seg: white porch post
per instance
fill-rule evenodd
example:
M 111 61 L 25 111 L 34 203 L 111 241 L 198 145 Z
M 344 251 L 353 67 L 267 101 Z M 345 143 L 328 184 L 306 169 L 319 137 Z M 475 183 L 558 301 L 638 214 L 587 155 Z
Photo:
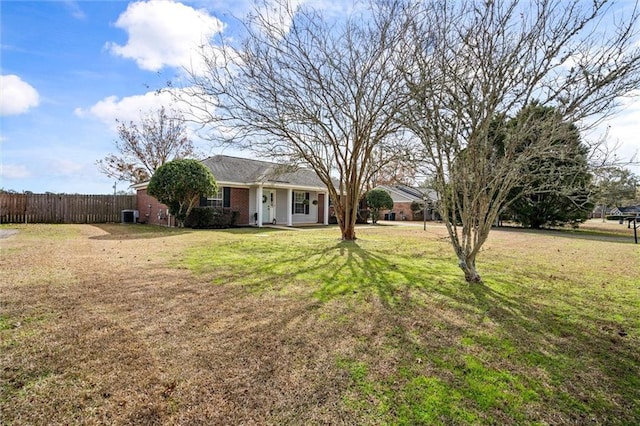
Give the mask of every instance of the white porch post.
M 256 204 L 257 220 L 257 224 L 258 228 L 263 226 L 262 222 L 263 206 L 262 197 L 263 199 L 263 189 L 262 185 L 259 185 L 256 189 Z
M 287 226 L 291 227 L 293 225 L 292 220 L 292 208 L 293 196 L 293 192 L 291 188 L 287 188 L 287 204 L 286 209 L 287 215 L 286 213 L 287 221 Z
M 329 223 L 329 194 L 327 191 L 324 195 L 324 225 L 328 225 Z

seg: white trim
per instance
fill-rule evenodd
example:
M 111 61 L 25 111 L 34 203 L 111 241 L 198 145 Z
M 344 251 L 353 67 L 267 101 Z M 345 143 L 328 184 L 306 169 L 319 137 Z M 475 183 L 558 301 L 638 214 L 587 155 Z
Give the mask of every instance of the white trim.
M 262 220 L 263 209 L 262 208 L 263 204 L 262 202 L 263 192 L 263 188 L 261 185 L 256 188 L 256 209 L 257 217 L 256 224 L 260 229 L 263 225 Z
M 246 189 L 249 189 L 253 186 L 234 182 L 220 181 L 216 181 L 217 186 L 222 187 L 220 186 L 229 187 Z
M 325 191 L 324 196 L 324 216 L 323 221 L 324 219 L 324 225 L 328 225 L 329 223 L 329 193 Z
M 285 189 L 303 190 L 306 192 L 322 192 L 327 190 L 325 186 L 320 187 L 308 186 L 297 185 L 287 184 L 276 182 L 264 181 L 266 182 L 258 182 L 247 184 L 253 186 L 262 186 L 266 188 Z M 224 186 L 229 186 L 228 184 Z
M 136 184 L 133 184 L 128 187 L 131 188 L 137 191 L 138 190 L 142 190 L 147 188 L 149 183 L 149 181 L 140 183 Z
M 287 226 L 291 227 L 293 224 L 292 213 L 293 193 L 293 189 L 291 188 L 287 188 L 287 205 L 286 209 L 287 215 L 286 214 L 287 220 Z

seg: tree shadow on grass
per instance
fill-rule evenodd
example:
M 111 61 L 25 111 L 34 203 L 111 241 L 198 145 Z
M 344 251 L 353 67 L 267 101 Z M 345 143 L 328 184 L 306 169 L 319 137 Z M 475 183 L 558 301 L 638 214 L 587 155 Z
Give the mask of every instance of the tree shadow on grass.
M 328 276 L 323 281 L 320 287 L 314 294 L 319 300 L 325 302 L 337 297 L 360 292 L 371 292 L 377 296 L 386 307 L 392 304 L 397 298 L 399 293 L 406 284 L 399 282 L 398 276 L 395 280 L 393 276 L 403 274 L 396 264 L 379 255 L 374 254 L 362 248 L 355 241 L 342 241 L 322 253 L 324 261 L 318 263 L 317 270 L 328 270 Z M 341 260 L 336 262 L 336 258 Z
M 368 250 L 357 242 L 343 241 L 316 249 L 304 246 L 297 250 L 283 250 L 267 241 L 259 246 L 239 245 L 238 250 L 252 249 L 254 258 L 233 266 L 226 272 L 222 263 L 211 269 L 224 281 L 235 282 L 256 292 L 294 289 L 317 300 L 312 310 L 299 313 L 307 320 L 319 309 L 335 300 L 350 298 L 367 307 L 357 313 L 346 315 L 347 321 L 363 323 L 345 325 L 339 322 L 330 322 L 330 327 L 347 328 L 341 332 L 363 343 L 352 365 L 357 366 L 361 358 L 372 365 L 393 365 L 395 369 L 386 370 L 392 377 L 362 386 L 363 400 L 368 400 L 377 389 L 384 389 L 372 397 L 380 398 L 385 391 L 394 396 L 392 410 L 407 406 L 423 407 L 412 399 L 408 387 L 425 374 L 425 366 L 415 364 L 416 357 L 424 359 L 429 376 L 457 396 L 439 414 L 446 416 L 447 410 L 457 410 L 460 404 L 477 416 L 485 411 L 475 390 L 465 379 L 470 372 L 491 385 L 497 379 L 497 394 L 504 385 L 520 405 L 512 408 L 507 415 L 500 396 L 489 403 L 489 420 L 514 424 L 515 420 L 553 422 L 560 418 L 567 424 L 596 423 L 634 424 L 640 417 L 640 358 L 636 335 L 621 335 L 623 325 L 599 318 L 593 304 L 573 309 L 556 309 L 552 302 L 560 299 L 566 308 L 576 301 L 558 291 L 539 299 L 515 288 L 513 292 L 498 291 L 497 288 L 513 288 L 512 284 L 495 280 L 495 285 L 467 285 L 454 264 L 447 270 L 443 263 L 406 255 L 385 256 L 384 250 Z M 347 313 L 352 305 L 340 303 L 339 313 Z M 534 392 L 533 403 L 523 401 L 527 392 Z M 474 362 L 485 370 L 471 369 Z M 281 321 L 273 317 L 269 323 Z M 428 387 L 418 392 L 434 390 Z
M 353 293 L 366 292 L 376 295 L 386 312 L 380 313 L 379 324 L 393 325 L 395 339 L 399 339 L 407 359 L 415 349 L 415 336 L 418 329 L 397 316 L 406 315 L 419 322 L 412 310 L 422 311 L 426 322 L 439 322 L 447 332 L 459 339 L 455 344 L 468 339 L 477 350 L 487 351 L 487 356 L 496 358 L 489 364 L 501 369 L 501 356 L 509 357 L 510 371 L 525 387 L 530 385 L 549 408 L 574 423 L 610 421 L 614 420 L 631 425 L 640 419 L 640 357 L 636 336 L 628 334 L 638 332 L 636 320 L 629 318 L 618 322 L 600 317 L 596 308 L 588 302 L 580 307 L 570 295 L 558 294 L 551 300 L 539 300 L 526 293 L 501 292 L 485 285 L 468 285 L 462 281 L 458 270 L 440 271 L 428 265 L 428 260 L 413 268 L 407 268 L 400 256 L 388 257 L 366 250 L 354 242 L 342 242 L 326 250 L 324 261 L 316 266 L 332 271 L 314 294 L 322 303 Z M 416 305 L 415 291 L 426 293 L 424 299 L 433 304 L 435 296 L 446 305 L 440 312 L 429 312 Z M 525 371 L 542 371 L 546 379 L 526 384 L 529 379 Z M 487 320 L 497 326 L 487 341 L 485 324 Z M 489 384 L 496 377 L 488 370 L 485 378 Z M 469 365 L 463 365 L 456 374 L 465 375 Z M 496 288 L 509 288 L 506 282 Z M 436 332 L 444 343 L 448 339 Z M 553 389 L 552 394 L 547 394 L 549 387 Z
M 227 277 L 232 280 L 241 273 L 243 277 L 242 282 L 249 287 L 257 291 L 273 289 L 274 285 L 281 288 L 296 285 L 300 285 L 311 291 L 313 296 L 323 303 L 344 296 L 373 294 L 386 306 L 393 305 L 408 288 L 420 282 L 423 277 L 413 270 L 408 270 L 381 255 L 362 248 L 356 241 L 341 241 L 336 244 L 313 252 L 304 251 L 300 254 L 272 256 L 279 250 L 266 245 L 262 247 L 252 246 L 252 253 L 259 260 L 243 262 L 230 270 Z M 224 272 L 218 271 L 217 276 L 220 281 L 225 282 Z
M 483 316 L 497 324 L 501 328 L 503 337 L 515 345 L 514 361 L 526 366 L 542 370 L 559 395 L 547 396 L 572 401 L 565 407 L 557 407 L 562 411 L 572 406 L 573 410 L 564 413 L 571 423 L 613 421 L 622 424 L 635 424 L 640 418 L 640 355 L 637 342 L 639 336 L 630 336 L 625 329 L 625 325 L 601 318 L 596 313 L 574 306 L 570 309 L 557 309 L 542 300 L 503 293 L 484 285 L 475 285 L 468 288 L 476 301 L 472 302 Z M 559 300 L 565 297 L 561 294 L 557 294 Z M 565 303 L 572 303 L 568 296 Z

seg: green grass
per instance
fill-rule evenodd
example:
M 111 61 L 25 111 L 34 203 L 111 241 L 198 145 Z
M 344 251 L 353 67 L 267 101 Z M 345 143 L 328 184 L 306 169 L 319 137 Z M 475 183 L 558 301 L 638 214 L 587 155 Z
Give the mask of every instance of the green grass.
M 364 238 L 354 242 L 339 241 L 334 232 L 308 231 L 291 233 L 271 230 L 261 231 L 244 230 L 225 234 L 224 244 L 213 244 L 190 251 L 185 261 L 186 265 L 197 273 L 215 273 L 214 283 L 238 282 L 256 291 L 311 292 L 319 301 L 326 302 L 337 297 L 374 294 L 386 303 L 394 304 L 403 291 L 423 288 L 425 281 L 436 284 L 444 280 L 462 283 L 456 264 L 446 251 L 447 245 L 442 243 L 426 246 L 412 253 L 401 253 L 403 243 L 389 236 L 377 235 L 373 238 Z
M 9 317 L 5 315 L 0 315 L 0 331 L 13 329 L 15 326 L 11 321 Z
M 364 423 L 389 424 L 507 424 L 584 423 L 640 424 L 640 251 L 633 245 L 509 231 L 492 241 L 478 261 L 486 285 L 470 286 L 464 282 L 446 239 L 430 237 L 413 230 L 386 227 L 360 230 L 358 242 L 339 242 L 337 232 L 328 230 L 308 231 L 239 230 L 216 233 L 211 241 L 189 250 L 178 263 L 209 279 L 212 284 L 239 286 L 263 297 L 292 297 L 314 300 L 322 306 L 316 314 L 338 333 L 345 333 L 354 343 L 349 353 L 336 353 L 336 366 L 349 376 L 351 384 L 341 403 Z M 366 332 L 360 330 L 368 323 L 373 324 Z

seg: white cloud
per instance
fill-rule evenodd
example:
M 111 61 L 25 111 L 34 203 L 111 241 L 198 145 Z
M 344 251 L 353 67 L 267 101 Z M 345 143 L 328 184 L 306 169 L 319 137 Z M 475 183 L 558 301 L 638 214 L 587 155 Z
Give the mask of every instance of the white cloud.
M 257 9 L 257 13 L 265 19 L 266 29 L 273 29 L 275 35 L 286 33 L 289 31 L 294 16 L 299 8 L 306 1 L 302 0 L 287 0 L 285 4 L 281 4 L 280 2 L 265 2 L 263 6 Z
M 39 102 L 39 95 L 37 90 L 16 75 L 0 75 L 0 90 L 3 94 L 0 97 L 0 116 L 21 114 L 27 112 L 30 108 L 38 106 Z
M 158 94 L 154 92 L 121 98 L 114 96 L 107 97 L 88 108 L 76 108 L 74 113 L 81 118 L 95 118 L 110 126 L 111 130 L 116 133 L 118 125 L 116 119 L 127 124 L 131 122 L 140 123 L 141 118 L 153 114 L 163 106 L 169 111 L 174 111 L 180 114 L 185 118 L 187 135 L 197 145 L 201 145 L 200 149 L 206 152 L 208 134 L 213 131 L 220 132 L 219 128 L 214 129 L 210 126 L 203 127 L 199 124 L 207 121 L 215 111 L 214 101 L 210 99 L 206 103 L 201 96 L 190 96 L 194 93 L 199 93 L 190 87 L 180 89 L 171 89 Z
M 120 98 L 116 96 L 109 96 L 99 101 L 89 108 L 76 108 L 73 113 L 82 118 L 95 118 L 109 125 L 115 130 L 117 126 L 116 119 L 122 122 L 138 122 L 142 117 L 159 110 L 162 106 L 169 111 L 174 111 L 184 116 L 187 121 L 197 122 L 205 122 L 210 119 L 215 109 L 215 100 L 206 96 L 196 87 L 190 87 L 168 89 L 161 92 L 150 92 L 140 95 L 136 95 Z
M 142 95 L 137 95 L 121 98 L 114 96 L 110 96 L 96 103 L 88 109 L 76 108 L 75 114 L 81 117 L 93 117 L 115 128 L 117 119 L 122 122 L 127 122 L 131 121 L 138 122 L 142 116 L 147 115 L 149 112 L 158 110 L 163 106 L 169 109 L 178 109 L 174 103 L 174 96 L 170 91 L 165 91 L 160 93 L 152 92 L 148 92 Z
M 611 161 L 614 160 L 620 164 L 629 168 L 632 172 L 640 175 L 640 140 L 637 138 L 640 133 L 640 91 L 636 91 L 628 96 L 619 99 L 620 105 L 615 114 L 604 119 L 595 127 L 589 129 L 583 135 L 585 142 L 592 144 L 605 143 L 599 149 L 608 154 L 607 160 Z M 587 127 L 592 124 L 586 122 Z M 628 163 L 633 160 L 635 163 Z
M 31 176 L 31 174 L 27 167 L 22 165 L 0 164 L 0 177 L 8 179 L 21 179 L 26 178 Z
M 71 176 L 78 175 L 85 167 L 84 165 L 78 162 L 63 158 L 53 158 L 51 164 L 51 168 L 57 176 Z
M 86 15 L 79 6 L 77 2 L 78 1 L 70 0 L 64 0 L 63 3 L 64 6 L 75 19 L 82 20 L 86 19 Z
M 114 54 L 135 60 L 140 68 L 151 71 L 157 71 L 166 66 L 175 67 L 188 67 L 194 61 L 198 61 L 199 55 L 197 51 L 200 46 L 208 43 L 215 34 L 223 31 L 224 25 L 220 20 L 211 16 L 203 9 L 197 10 L 185 5 L 171 1 L 150 1 L 131 3 L 125 12 L 119 16 L 114 26 L 124 29 L 128 34 L 128 42 L 123 46 L 110 42 L 105 46 Z
M 607 121 L 609 128 L 609 138 L 612 143 L 620 145 L 619 156 L 624 159 L 630 159 L 634 156 L 640 155 L 640 143 L 638 136 L 640 133 L 640 98 L 636 97 L 623 98 L 623 106 L 620 112 Z M 633 168 L 636 173 L 640 173 L 640 168 L 636 167 Z M 635 158 L 639 162 L 640 158 Z
M 267 26 L 275 31 L 274 35 L 283 34 L 288 32 L 295 16 L 303 7 L 308 7 L 312 10 L 321 11 L 323 17 L 328 18 L 343 18 L 352 14 L 358 10 L 367 10 L 368 4 L 356 2 L 346 2 L 327 0 L 290 0 L 270 1 L 268 0 L 251 10 L 246 12 L 246 14 L 257 14 L 263 17 Z

